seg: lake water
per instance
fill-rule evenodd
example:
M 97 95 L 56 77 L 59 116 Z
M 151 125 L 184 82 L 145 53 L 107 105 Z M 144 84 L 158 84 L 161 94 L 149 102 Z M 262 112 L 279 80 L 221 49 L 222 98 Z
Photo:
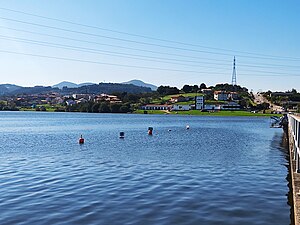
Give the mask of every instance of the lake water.
M 231 117 L 210 117 L 166 115 L 140 115 L 26 112 L 0 112 L 0 224 L 119 224 L 164 224 L 227 225 L 231 224 L 272 225 L 290 225 L 290 208 L 288 204 L 287 155 L 282 139 L 283 133 L 281 129 L 269 129 L 269 118 Z M 78 139 L 81 133 L 85 139 L 85 144 L 79 146 Z M 154 128 L 153 136 L 147 136 L 147 130 L 150 125 Z M 125 139 L 119 139 L 119 131 L 125 131 Z M 191 127 L 185 130 L 187 124 Z

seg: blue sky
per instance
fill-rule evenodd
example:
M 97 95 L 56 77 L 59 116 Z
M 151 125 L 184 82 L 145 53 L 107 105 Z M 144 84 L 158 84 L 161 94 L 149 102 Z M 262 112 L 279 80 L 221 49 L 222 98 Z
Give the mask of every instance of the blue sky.
M 185 84 L 201 84 L 214 85 L 218 83 L 231 83 L 232 61 L 236 55 L 237 65 L 237 83 L 255 90 L 290 90 L 295 87 L 300 92 L 300 2 L 296 0 L 194 0 L 142 0 L 99 0 L 57 1 L 9 0 L 11 1 L 0 1 L 0 58 L 1 62 L 0 73 L 0 83 L 12 83 L 25 86 L 42 85 L 52 85 L 65 80 L 75 82 L 120 82 L 137 79 L 157 85 L 168 85 L 181 87 Z

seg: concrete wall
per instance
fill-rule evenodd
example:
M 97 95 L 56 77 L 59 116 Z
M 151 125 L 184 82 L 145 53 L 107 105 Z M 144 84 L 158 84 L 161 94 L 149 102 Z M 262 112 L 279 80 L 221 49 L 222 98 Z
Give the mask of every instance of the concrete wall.
M 300 153 L 299 148 L 300 148 L 299 144 L 300 122 L 300 117 L 295 115 L 288 115 L 288 128 L 286 131 L 288 132 L 289 142 L 290 167 L 291 179 L 292 184 L 293 202 L 294 219 L 295 225 L 300 225 L 300 162 Z

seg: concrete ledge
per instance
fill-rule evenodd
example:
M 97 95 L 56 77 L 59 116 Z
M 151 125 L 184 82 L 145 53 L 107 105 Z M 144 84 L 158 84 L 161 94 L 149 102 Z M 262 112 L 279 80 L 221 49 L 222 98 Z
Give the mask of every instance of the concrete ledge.
M 293 202 L 294 220 L 294 224 L 296 225 L 300 225 L 300 173 L 297 173 L 295 172 L 296 168 L 296 161 L 294 160 L 294 156 L 293 145 L 294 147 L 293 139 L 291 135 L 291 131 L 289 128 L 288 132 L 289 140 L 289 146 L 290 166 L 291 180 L 292 186 Z

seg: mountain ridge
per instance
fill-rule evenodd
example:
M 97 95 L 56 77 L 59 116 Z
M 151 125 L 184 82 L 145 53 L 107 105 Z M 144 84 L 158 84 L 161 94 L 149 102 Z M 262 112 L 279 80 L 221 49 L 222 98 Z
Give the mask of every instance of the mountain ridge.
M 104 93 L 111 94 L 115 92 L 141 93 L 148 92 L 152 91 L 150 87 L 138 86 L 133 84 L 113 83 L 102 83 L 96 84 L 86 83 L 82 83 L 78 85 L 71 82 L 64 81 L 58 84 L 62 86 L 57 85 L 49 86 L 45 86 L 37 85 L 33 87 L 24 87 L 11 84 L 0 84 L 0 96 L 11 96 L 21 94 L 44 94 L 52 92 L 57 92 L 61 94 L 87 93 L 94 94 L 99 94 Z M 68 86 L 70 87 L 65 87 Z
M 53 88 L 57 88 L 62 89 L 64 87 L 72 88 L 76 88 L 88 85 L 92 85 L 96 83 L 87 82 L 83 83 L 81 83 L 77 84 L 72 82 L 67 81 L 63 81 L 59 83 L 51 86 Z
M 132 84 L 134 85 L 143 87 L 147 87 L 151 88 L 152 91 L 156 91 L 157 90 L 157 86 L 153 85 L 154 84 L 145 83 L 144 81 L 136 79 L 134 79 L 126 82 L 122 82 L 122 84 Z

